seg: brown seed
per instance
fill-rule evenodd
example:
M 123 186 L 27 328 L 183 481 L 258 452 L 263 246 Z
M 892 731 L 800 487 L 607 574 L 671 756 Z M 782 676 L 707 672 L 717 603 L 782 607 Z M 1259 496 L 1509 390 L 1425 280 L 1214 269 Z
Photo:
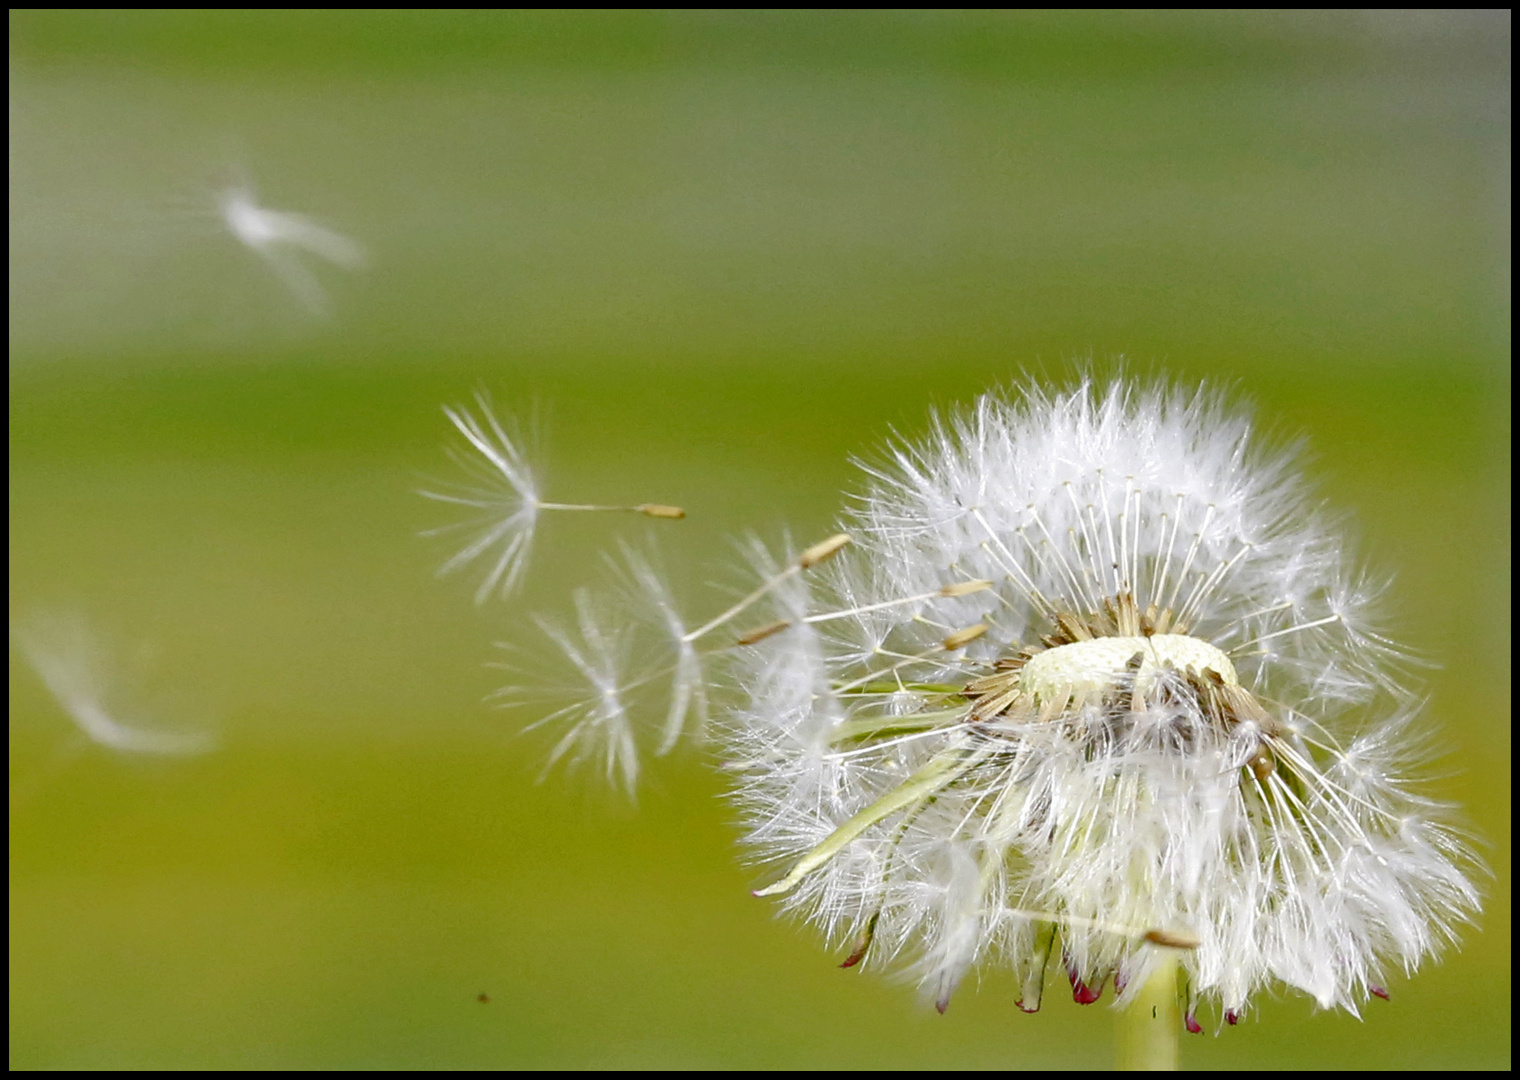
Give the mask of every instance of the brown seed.
M 1057 621 L 1060 633 L 1071 642 L 1091 640 L 1093 636 L 1083 621 L 1074 614 L 1063 613 L 1058 616 Z
M 946 651 L 956 651 L 985 634 L 989 628 L 988 624 L 979 623 L 972 626 L 955 631 L 943 640 L 942 645 Z
M 808 569 L 830 558 L 852 541 L 848 534 L 841 533 L 835 535 L 808 548 L 802 552 L 798 559 L 798 565 L 803 569 Z
M 742 635 L 734 643 L 739 646 L 745 646 L 754 644 L 776 634 L 781 632 L 790 627 L 791 623 L 786 620 L 779 620 L 751 630 Z
M 974 580 L 945 586 L 940 591 L 940 596 L 951 597 L 957 597 L 972 594 L 990 588 L 993 583 L 988 580 Z
M 1153 929 L 1145 932 L 1143 939 L 1152 944 L 1181 949 L 1193 949 L 1199 945 L 1198 939 L 1190 935 L 1180 932 L 1157 929 Z
M 1266 749 L 1262 746 L 1249 761 L 1248 765 L 1259 783 L 1264 783 L 1275 771 L 1275 762 Z
M 642 504 L 633 508 L 637 511 L 649 517 L 667 519 L 683 519 L 686 515 L 684 509 L 674 506 L 659 504 Z
M 873 939 L 876 926 L 880 915 L 880 911 L 873 913 L 860 933 L 857 937 L 850 954 L 839 966 L 846 969 L 856 966 L 865 956 Z

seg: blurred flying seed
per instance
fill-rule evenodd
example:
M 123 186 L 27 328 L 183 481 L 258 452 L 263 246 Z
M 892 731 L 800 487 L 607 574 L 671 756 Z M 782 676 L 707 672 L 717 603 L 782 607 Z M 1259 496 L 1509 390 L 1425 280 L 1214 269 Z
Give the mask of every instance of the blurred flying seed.
M 213 748 L 214 740 L 207 732 L 173 732 L 142 727 L 124 721 L 107 703 L 109 697 L 123 692 L 123 675 L 114 669 L 109 645 L 81 614 L 38 613 L 11 630 L 21 654 L 77 728 L 90 741 L 113 750 L 129 753 L 184 755 L 203 753 Z
M 364 248 L 354 240 L 304 215 L 260 206 L 251 185 L 240 183 L 224 188 L 218 195 L 218 207 L 224 224 L 233 237 L 263 260 L 311 314 L 325 318 L 329 313 L 326 295 L 315 275 L 301 260 L 300 253 L 306 253 L 348 270 L 359 270 L 367 263 Z

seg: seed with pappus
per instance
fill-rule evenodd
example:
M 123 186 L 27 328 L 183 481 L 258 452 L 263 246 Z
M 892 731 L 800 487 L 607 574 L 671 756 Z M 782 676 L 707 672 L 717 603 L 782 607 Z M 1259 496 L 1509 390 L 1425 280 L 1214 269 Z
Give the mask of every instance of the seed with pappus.
M 218 209 L 227 230 L 240 243 L 263 259 L 312 315 L 324 317 L 329 313 L 325 294 L 317 278 L 301 259 L 300 252 L 349 270 L 361 269 L 366 263 L 365 249 L 359 243 L 305 215 L 270 209 L 259 204 L 250 185 L 239 182 L 224 189 L 218 195 Z
M 656 519 L 679 520 L 686 516 L 680 507 L 656 503 L 616 506 L 553 502 L 542 498 L 538 478 L 524 448 L 522 438 L 497 416 L 488 393 L 477 391 L 474 410 L 464 406 L 443 408 L 446 416 L 465 443 L 450 448 L 450 455 L 472 479 L 468 484 L 450 484 L 418 493 L 427 498 L 465 508 L 472 513 L 463 519 L 429 531 L 426 536 L 465 530 L 470 540 L 438 570 L 442 576 L 480 561 L 487 569 L 475 595 L 475 603 L 482 604 L 494 594 L 506 599 L 518 588 L 526 571 L 539 518 L 544 511 L 629 512 Z
M 1342 537 L 1296 470 L 1294 450 L 1264 448 L 1217 394 L 1119 382 L 1054 394 L 1031 387 L 1012 401 L 988 395 L 969 414 L 938 422 L 924 445 L 899 448 L 872 476 L 847 529 L 854 542 L 814 572 L 777 577 L 769 594 L 779 628 L 726 655 L 735 704 L 719 716 L 750 849 L 782 875 L 760 891 L 821 927 L 852 964 L 907 965 L 942 1011 L 962 978 L 977 964 L 1011 967 L 1022 981 L 1021 1008 L 1038 1009 L 1050 968 L 1064 969 L 1079 1003 L 1097 1001 L 1110 981 L 1121 1005 L 1164 965 L 1180 965 L 1186 1028 L 1198 1032 L 1201 1003 L 1233 1025 L 1260 991 L 1280 984 L 1349 1011 L 1434 953 L 1478 908 L 1469 855 L 1436 804 L 1411 789 L 1409 772 L 1418 702 L 1407 685 L 1407 657 L 1375 627 L 1376 584 L 1349 560 Z
M 140 724 L 139 717 L 122 712 L 123 704 L 131 708 L 136 671 L 117 656 L 110 640 L 80 611 L 36 611 L 11 629 L 19 651 L 82 736 L 98 746 L 128 754 L 165 755 L 194 755 L 212 750 L 216 741 L 208 730 L 165 730 L 159 723 Z

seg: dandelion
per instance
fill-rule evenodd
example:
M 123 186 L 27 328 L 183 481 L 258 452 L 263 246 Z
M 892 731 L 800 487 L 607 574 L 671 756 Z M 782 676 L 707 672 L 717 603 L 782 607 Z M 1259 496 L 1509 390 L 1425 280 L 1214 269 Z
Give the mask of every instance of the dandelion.
M 714 617 L 689 629 L 650 563 L 625 548 L 626 576 L 675 660 L 657 668 L 635 659 L 638 621 L 624 613 L 599 622 L 578 593 L 578 635 L 548 627 L 585 684 L 577 700 L 547 718 L 569 722 L 554 757 L 600 758 L 608 777 L 631 789 L 639 771 L 641 698 L 669 678 L 670 700 L 656 752 L 716 730 L 751 853 L 777 869 L 761 895 L 820 927 L 848 967 L 894 967 L 910 972 L 941 1012 L 971 970 L 998 965 L 1018 975 L 1020 1009 L 1037 1012 L 1053 973 L 1063 971 L 1078 1004 L 1109 994 L 1126 1016 L 1127 1062 L 1151 1068 L 1175 1063 L 1176 1031 L 1237 1024 L 1257 994 L 1283 986 L 1350 1013 L 1449 943 L 1480 906 L 1467 872 L 1477 864 L 1441 806 L 1410 780 L 1422 754 L 1411 658 L 1381 631 L 1375 614 L 1382 583 L 1361 570 L 1299 472 L 1297 448 L 1266 446 L 1216 392 L 1120 382 L 1051 394 L 1031 385 L 1015 400 L 985 396 L 969 414 L 937 420 L 924 446 L 899 446 L 869 477 L 845 531 L 779 559 L 758 541 L 749 552 L 760 583 Z
M 1282 985 L 1349 1012 L 1437 951 L 1479 908 L 1466 850 L 1443 811 L 1408 782 L 1418 701 L 1408 686 L 1410 659 L 1376 627 L 1377 584 L 1350 561 L 1340 530 L 1298 475 L 1295 448 L 1267 449 L 1215 393 L 1117 383 L 1054 394 L 1030 386 L 1015 402 L 985 396 L 969 415 L 938 421 L 925 446 L 899 448 L 871 477 L 835 559 L 805 574 L 806 557 L 767 571 L 768 630 L 725 654 L 731 702 L 719 722 L 750 849 L 780 875 L 759 892 L 820 927 L 849 965 L 906 967 L 942 1012 L 962 979 L 979 964 L 1016 972 L 1024 1011 L 1037 1011 L 1051 973 L 1063 970 L 1079 1003 L 1098 1001 L 1110 984 L 1120 1006 L 1179 1008 L 1188 1031 L 1201 1032 L 1203 1009 L 1234 1025 L 1261 991 Z
M 225 226 L 235 239 L 259 256 L 313 315 L 324 316 L 328 313 L 327 297 L 316 277 L 300 258 L 302 252 L 349 270 L 361 269 L 367 261 L 363 247 L 353 240 L 305 215 L 260 206 L 252 187 L 245 183 L 235 183 L 223 189 L 218 196 L 218 209 Z
M 482 391 L 475 394 L 475 408 L 446 406 L 443 412 L 467 445 L 448 449 L 451 457 L 472 479 L 471 483 L 418 492 L 424 497 L 474 510 L 470 517 L 427 532 L 429 536 L 460 530 L 472 532 L 470 540 L 440 567 L 440 577 L 483 560 L 488 568 L 474 596 L 476 605 L 485 603 L 493 594 L 508 598 L 519 587 L 528 563 L 539 516 L 543 511 L 628 512 L 655 519 L 674 520 L 686 517 L 683 509 L 672 505 L 650 503 L 622 506 L 559 503 L 544 501 L 532 466 L 523 447 L 523 440 L 497 417 L 489 395 Z
M 107 701 L 122 694 L 122 678 L 100 636 L 80 614 L 38 614 L 11 630 L 19 651 L 77 729 L 89 741 L 113 751 L 136 754 L 185 755 L 201 753 L 211 749 L 214 740 L 205 732 L 169 731 L 128 721 Z

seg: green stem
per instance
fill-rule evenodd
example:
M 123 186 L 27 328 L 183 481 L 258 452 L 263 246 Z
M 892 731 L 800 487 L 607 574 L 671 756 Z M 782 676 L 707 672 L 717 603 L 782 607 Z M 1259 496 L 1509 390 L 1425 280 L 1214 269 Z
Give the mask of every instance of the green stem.
M 1118 1068 L 1124 1071 L 1176 1071 L 1178 1067 L 1178 1042 L 1182 1024 L 1178 996 L 1179 962 L 1175 950 L 1158 947 L 1157 964 L 1144 985 L 1127 989 L 1125 997 L 1134 997 L 1119 1013 Z

